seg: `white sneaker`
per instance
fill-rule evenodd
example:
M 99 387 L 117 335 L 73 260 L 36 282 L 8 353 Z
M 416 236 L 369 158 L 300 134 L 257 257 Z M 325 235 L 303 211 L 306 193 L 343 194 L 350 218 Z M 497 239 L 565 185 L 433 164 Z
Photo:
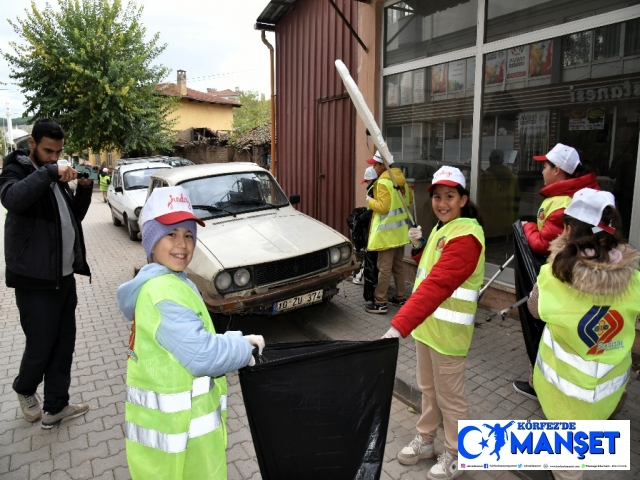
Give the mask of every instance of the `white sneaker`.
M 425 441 L 421 434 L 418 434 L 411 442 L 398 453 L 397 458 L 399 462 L 404 465 L 415 465 L 422 459 L 428 459 L 434 457 L 434 446 L 433 442 Z
M 427 475 L 428 480 L 441 480 L 452 479 L 460 477 L 465 472 L 458 470 L 458 456 L 450 454 L 446 449 L 445 452 L 438 456 L 438 461 L 430 470 Z

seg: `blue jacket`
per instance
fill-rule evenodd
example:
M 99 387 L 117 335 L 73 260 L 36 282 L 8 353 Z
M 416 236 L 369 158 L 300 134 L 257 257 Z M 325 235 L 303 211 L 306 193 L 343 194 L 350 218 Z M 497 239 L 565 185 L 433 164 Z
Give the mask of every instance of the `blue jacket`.
M 209 333 L 204 329 L 201 319 L 191 310 L 168 299 L 155 305 L 161 315 L 161 322 L 156 334 L 156 341 L 174 356 L 178 362 L 194 376 L 205 376 L 216 377 L 246 366 L 251 359 L 252 347 L 248 340 L 244 338 L 242 332 L 230 331 L 222 335 Z M 137 296 L 144 283 L 154 277 L 172 273 L 182 280 L 200 296 L 200 294 L 194 284 L 189 280 L 184 272 L 175 272 L 160 264 L 152 263 L 144 266 L 132 280 L 120 286 L 117 293 L 117 303 L 121 312 L 127 320 L 131 321 L 134 315 Z

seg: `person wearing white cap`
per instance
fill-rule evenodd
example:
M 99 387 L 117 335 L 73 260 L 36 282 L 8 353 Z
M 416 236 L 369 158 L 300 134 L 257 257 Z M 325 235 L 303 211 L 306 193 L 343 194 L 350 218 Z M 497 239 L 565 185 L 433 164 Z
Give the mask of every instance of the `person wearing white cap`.
M 108 168 L 103 168 L 100 173 L 99 178 L 99 187 L 103 197 L 103 202 L 107 204 L 107 196 L 108 188 L 110 184 L 110 180 L 111 178 L 108 172 Z
M 217 335 L 204 302 L 196 287 L 183 271 L 192 259 L 197 237 L 197 224 L 206 225 L 193 212 L 187 190 L 179 186 L 154 189 L 147 201 L 141 217 L 142 243 L 150 263 L 141 269 L 135 278 L 118 288 L 117 303 L 125 318 L 133 322 L 128 351 L 125 414 L 126 451 L 130 474 L 133 479 L 159 478 L 188 479 L 196 478 L 227 479 L 225 450 L 226 445 L 227 387 L 224 374 L 255 363 L 251 350 L 256 346 L 260 354 L 265 345 L 263 337 L 258 335 L 244 335 L 237 331 Z
M 565 209 L 569 204 L 574 193 L 583 188 L 590 188 L 599 189 L 596 174 L 592 172 L 587 173 L 580 160 L 578 153 L 574 148 L 558 143 L 545 155 L 532 157 L 535 161 L 544 162 L 542 173 L 544 186 L 539 193 L 545 198 L 540 207 L 537 214 L 537 222 L 523 222 L 523 230 L 532 251 L 540 255 L 547 256 L 549 252 L 549 243 L 560 235 L 563 229 L 562 217 Z
M 578 153 L 574 148 L 558 143 L 545 155 L 532 157 L 535 161 L 544 162 L 542 173 L 545 186 L 541 189 L 540 194 L 545 197 L 538 211 L 536 222 L 522 222 L 522 228 L 532 252 L 544 256 L 548 256 L 550 243 L 562 233 L 564 227 L 563 216 L 565 209 L 569 204 L 575 192 L 583 188 L 599 189 L 595 172 L 587 173 L 580 161 Z M 528 381 L 516 380 L 512 384 L 515 391 L 531 399 L 537 399 L 532 383 L 533 366 L 529 363 L 530 373 Z M 516 292 L 524 296 L 527 292 Z
M 577 191 L 565 212 L 563 234 L 551 243 L 551 256 L 541 270 L 527 304 L 533 316 L 546 322 L 536 361 L 533 381 L 544 414 L 551 420 L 605 420 L 610 418 L 621 405 L 631 366 L 631 351 L 635 336 L 635 321 L 640 312 L 640 291 L 639 252 L 628 244 L 622 243 L 618 232 L 621 222 L 612 193 L 587 188 Z M 557 479 L 582 479 L 581 472 L 553 471 Z
M 416 425 L 418 435 L 397 454 L 398 462 L 409 466 L 434 456 L 434 442 L 439 424 L 443 424 L 445 436 L 445 449 L 427 475 L 430 480 L 457 478 L 464 472 L 458 470 L 458 421 L 468 419 L 468 405 L 464 388 L 466 356 L 471 344 L 479 291 L 484 278 L 485 256 L 485 240 L 479 211 L 469 198 L 465 177 L 459 169 L 443 165 L 434 175 L 432 183 L 428 189 L 432 199 L 432 206 L 438 222 L 425 242 L 420 228 L 411 228 L 409 234 L 413 247 L 412 254 L 418 266 L 413 293 L 391 322 L 391 327 L 382 338 L 414 336 L 416 346 L 417 382 L 422 394 L 422 413 Z
M 381 314 L 387 314 L 387 302 L 400 307 L 406 301 L 405 288 L 405 278 L 403 261 L 404 255 L 404 246 L 408 244 L 409 216 L 403 205 L 401 195 L 404 199 L 404 205 L 408 207 L 412 201 L 412 193 L 401 170 L 397 168 L 391 168 L 391 172 L 398 187 L 397 191 L 378 150 L 375 155 L 366 162 L 373 167 L 378 178 L 373 185 L 373 199 L 367 194 L 366 201 L 367 209 L 373 210 L 373 215 L 367 247 L 367 251 L 374 251 L 378 252 L 377 262 L 378 278 L 374 294 L 374 301 L 365 305 L 365 310 L 370 313 Z M 388 291 L 392 275 L 394 277 L 395 293 L 391 298 L 387 299 Z M 393 159 L 388 159 L 388 164 L 393 164 Z

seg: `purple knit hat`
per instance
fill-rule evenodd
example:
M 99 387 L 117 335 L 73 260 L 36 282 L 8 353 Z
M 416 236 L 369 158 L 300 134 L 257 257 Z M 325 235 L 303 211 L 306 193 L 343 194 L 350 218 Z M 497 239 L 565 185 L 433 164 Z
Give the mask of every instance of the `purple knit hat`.
M 173 230 L 181 227 L 187 229 L 193 234 L 194 246 L 195 246 L 197 238 L 197 223 L 193 220 L 188 220 L 169 225 L 166 225 L 152 218 L 143 224 L 142 233 L 142 244 L 147 255 L 147 259 L 151 262 L 152 255 L 152 251 L 158 241 Z

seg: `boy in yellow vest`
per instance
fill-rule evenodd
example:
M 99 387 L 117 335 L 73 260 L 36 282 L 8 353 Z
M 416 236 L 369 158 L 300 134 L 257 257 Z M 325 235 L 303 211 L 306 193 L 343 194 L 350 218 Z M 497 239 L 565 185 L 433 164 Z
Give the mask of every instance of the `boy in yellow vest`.
M 145 206 L 142 215 L 142 243 L 150 263 L 141 269 L 136 278 L 118 287 L 117 304 L 125 317 L 133 321 L 128 352 L 125 422 L 126 450 L 130 473 L 133 479 L 227 479 L 226 450 L 227 387 L 224 374 L 253 363 L 252 350 L 255 345 L 261 353 L 264 343 L 262 336 L 252 335 L 244 336 L 238 331 L 217 335 L 205 305 L 196 287 L 183 272 L 192 258 L 196 241 L 197 224 L 206 225 L 193 213 L 187 190 L 181 187 L 154 188 Z

